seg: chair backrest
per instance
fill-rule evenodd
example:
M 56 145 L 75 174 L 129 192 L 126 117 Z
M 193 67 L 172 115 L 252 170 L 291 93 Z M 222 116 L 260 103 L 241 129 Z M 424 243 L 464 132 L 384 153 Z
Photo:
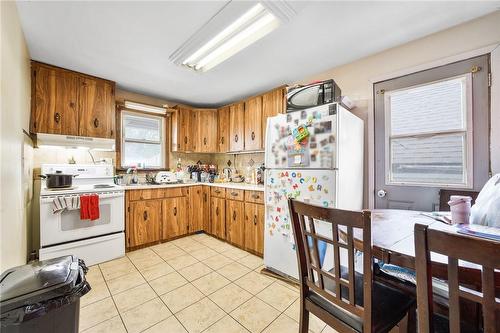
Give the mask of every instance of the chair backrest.
M 333 304 L 363 319 L 367 331 L 371 331 L 372 323 L 371 313 L 372 307 L 372 263 L 371 248 L 372 244 L 371 231 L 371 215 L 369 211 L 357 212 L 321 207 L 289 199 L 289 205 L 296 246 L 296 250 L 299 266 L 299 277 L 301 285 L 301 293 L 307 293 L 311 290 Z M 363 305 L 356 304 L 355 261 L 355 252 L 354 243 L 358 241 L 354 236 L 355 231 L 360 231 L 363 239 L 362 245 L 363 251 Z M 333 246 L 333 270 L 326 270 L 322 268 L 326 265 L 321 263 L 318 245 L 321 241 Z M 332 225 L 332 235 L 318 234 L 314 220 L 319 220 Z M 343 267 L 341 275 L 341 249 L 347 253 L 347 267 Z M 327 281 L 332 281 L 333 291 L 324 287 Z
M 469 196 L 472 198 L 471 205 L 473 205 L 479 194 L 480 193 L 476 191 L 456 190 L 441 189 L 439 192 L 439 210 L 442 211 L 450 211 L 450 206 L 449 208 L 448 202 L 450 199 L 451 195 Z
M 433 332 L 433 302 L 431 252 L 445 255 L 449 258 L 447 267 L 449 296 L 449 332 L 460 332 L 460 298 L 469 300 L 482 306 L 484 333 L 497 332 L 498 324 L 500 320 L 500 302 L 495 296 L 496 291 L 495 282 L 495 269 L 500 269 L 500 242 L 467 236 L 450 231 L 435 230 L 426 225 L 415 224 L 415 248 L 416 262 L 418 318 L 419 332 Z M 475 264 L 481 266 L 481 292 L 471 289 L 461 283 L 459 271 L 459 260 Z

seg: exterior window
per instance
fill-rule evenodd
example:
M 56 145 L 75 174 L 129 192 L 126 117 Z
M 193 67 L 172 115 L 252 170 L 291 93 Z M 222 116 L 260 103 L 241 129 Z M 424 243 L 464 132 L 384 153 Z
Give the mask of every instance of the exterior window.
M 472 184 L 472 107 L 471 78 L 470 74 L 439 81 L 392 91 L 386 91 L 384 95 L 384 105 L 386 113 L 386 149 L 389 153 L 386 157 L 386 178 L 387 184 L 421 185 L 436 186 L 449 186 L 469 188 Z
M 121 118 L 122 139 L 121 152 L 121 167 L 128 167 L 135 166 L 147 169 L 162 169 L 166 167 L 166 148 L 165 117 L 161 116 L 147 115 L 140 113 L 124 111 Z

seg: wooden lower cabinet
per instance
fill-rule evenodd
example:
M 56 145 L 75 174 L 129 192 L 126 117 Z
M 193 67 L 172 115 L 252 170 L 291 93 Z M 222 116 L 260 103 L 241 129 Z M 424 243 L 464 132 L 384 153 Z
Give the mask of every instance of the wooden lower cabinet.
M 226 200 L 226 239 L 231 243 L 239 247 L 244 248 L 244 209 L 244 201 Z
M 131 229 L 128 234 L 128 239 L 129 247 L 138 246 L 159 241 L 160 239 L 160 228 L 162 217 L 162 200 L 147 200 L 143 201 L 137 201 L 129 203 L 129 226 Z
M 202 221 L 203 219 L 202 225 L 202 229 L 200 229 L 210 234 L 212 233 L 212 227 L 210 221 L 211 221 L 210 216 L 210 187 L 208 186 L 202 186 L 203 198 L 203 203 L 202 208 L 203 214 Z
M 211 226 L 210 233 L 215 236 L 222 239 L 226 239 L 226 200 L 222 198 L 211 197 L 210 204 L 210 214 Z
M 191 187 L 167 188 L 136 190 L 126 190 L 126 228 L 127 248 L 134 248 L 152 244 L 193 233 L 202 231 L 227 241 L 236 246 L 258 255 L 263 255 L 264 223 L 264 206 L 261 197 L 263 193 L 256 191 L 247 191 L 197 185 Z
M 244 247 L 245 249 L 256 253 L 262 255 L 264 247 L 264 204 L 259 204 L 246 202 L 245 205 L 244 237 Z
M 166 240 L 172 238 L 188 234 L 188 201 L 187 197 L 177 197 L 175 198 L 168 198 L 163 200 L 162 205 L 163 218 L 162 221 L 162 240 Z
M 200 186 L 194 186 L 189 188 L 189 221 L 188 223 L 189 227 L 188 231 L 191 233 L 192 232 L 202 231 L 204 228 L 203 224 L 205 216 L 204 211 L 204 201 L 203 186 L 199 185 Z

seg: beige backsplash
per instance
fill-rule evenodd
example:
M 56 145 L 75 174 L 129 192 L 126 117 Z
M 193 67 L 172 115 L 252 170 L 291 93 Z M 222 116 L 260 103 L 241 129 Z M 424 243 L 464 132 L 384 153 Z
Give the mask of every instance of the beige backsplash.
M 244 175 L 248 166 L 250 166 L 250 160 L 254 161 L 253 167 L 258 167 L 264 162 L 264 153 L 228 154 L 212 154 L 190 153 L 181 153 L 171 152 L 169 158 L 169 168 L 174 169 L 180 157 L 183 168 L 187 165 L 196 164 L 199 160 L 204 164 L 217 164 L 220 169 L 226 167 L 228 161 L 231 161 L 231 166 Z M 71 149 L 54 147 L 33 148 L 33 166 L 35 175 L 39 173 L 40 165 L 48 163 L 56 164 L 69 163 L 72 159 L 78 164 L 92 164 L 93 160 L 88 150 L 84 149 Z M 116 165 L 116 157 L 115 152 L 91 151 L 93 157 L 96 162 L 105 161 Z

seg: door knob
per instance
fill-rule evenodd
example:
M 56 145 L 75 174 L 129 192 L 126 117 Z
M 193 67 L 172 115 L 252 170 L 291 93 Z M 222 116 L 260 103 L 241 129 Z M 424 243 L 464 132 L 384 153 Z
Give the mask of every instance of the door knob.
M 382 189 L 378 191 L 377 194 L 378 197 L 381 198 L 385 197 L 387 193 L 385 190 Z

